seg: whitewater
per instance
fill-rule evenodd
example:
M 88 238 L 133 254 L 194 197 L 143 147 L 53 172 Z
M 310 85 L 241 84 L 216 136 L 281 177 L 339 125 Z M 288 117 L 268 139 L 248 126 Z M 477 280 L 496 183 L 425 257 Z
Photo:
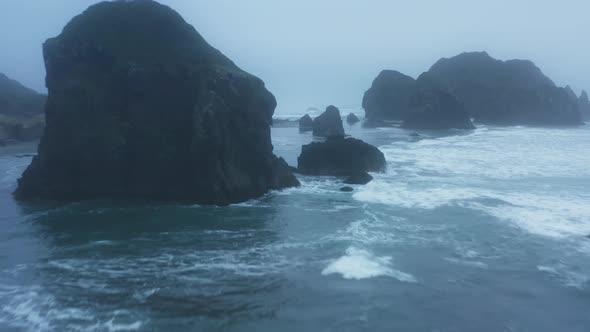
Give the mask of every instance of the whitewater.
M 362 128 L 358 125 L 346 127 L 347 133 L 379 147 L 388 161 L 388 170 L 366 186 L 355 186 L 352 193 L 339 192 L 342 183 L 337 178 L 298 176 L 303 186 L 269 194 L 259 199 L 227 207 L 99 201 L 53 206 L 25 206 L 17 204 L 10 195 L 35 150 L 34 144 L 0 148 L 0 290 L 0 331 L 137 331 L 164 330 L 209 331 L 356 331 L 360 330 L 441 331 L 588 331 L 590 294 L 590 126 L 571 128 L 497 127 L 479 125 L 475 131 L 419 132 L 419 138 L 408 135 L 413 132 L 393 127 Z M 300 134 L 294 126 L 272 128 L 275 152 L 294 166 L 301 147 L 313 139 L 310 134 Z

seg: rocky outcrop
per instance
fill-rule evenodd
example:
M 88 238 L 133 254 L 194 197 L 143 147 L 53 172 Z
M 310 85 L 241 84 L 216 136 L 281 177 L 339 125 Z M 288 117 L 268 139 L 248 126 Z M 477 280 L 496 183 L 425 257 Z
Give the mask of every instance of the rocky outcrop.
M 0 145 L 2 145 L 14 142 L 31 141 L 39 139 L 42 134 L 44 126 L 44 114 L 43 110 L 47 97 L 33 90 L 25 87 L 16 81 L 9 78 L 0 72 Z
M 351 176 L 366 172 L 383 172 L 386 168 L 386 161 L 382 152 L 377 148 L 360 140 L 352 138 L 330 138 L 323 142 L 314 142 L 308 145 L 302 146 L 302 152 L 298 159 L 298 171 L 303 174 L 312 175 Z
M 343 182 L 346 184 L 350 184 L 355 185 L 353 184 L 360 185 L 364 185 L 370 182 L 374 179 L 371 175 L 366 172 L 357 172 L 359 173 L 352 174 L 347 177 Z
M 579 98 L 579 107 L 584 121 L 590 121 L 590 101 L 588 95 L 586 91 L 582 91 L 582 92 Z
M 347 122 L 349 125 L 353 125 L 359 122 L 360 122 L 360 120 L 354 113 L 350 113 L 347 117 Z
M 412 96 L 410 103 L 410 111 L 404 115 L 403 127 L 410 129 L 427 129 L 431 130 L 452 129 L 476 129 L 470 120 L 470 116 L 464 105 L 453 96 L 447 92 L 445 87 L 426 73 L 420 76 L 416 82 L 416 89 Z
M 575 125 L 580 124 L 581 120 L 577 102 L 565 88 L 559 88 L 534 65 L 531 61 L 521 60 L 500 61 L 493 58 L 484 52 L 480 52 L 462 54 L 448 59 L 441 59 L 430 69 L 428 73 L 445 85 L 450 93 L 465 104 L 468 111 L 475 120 L 482 123 L 501 125 L 541 125 L 545 126 L 560 125 Z
M 364 95 L 362 105 L 366 113 L 366 119 L 370 121 L 393 120 L 403 120 L 404 116 L 410 109 L 410 99 L 415 90 L 415 80 L 411 77 L 405 75 L 399 72 L 390 70 L 383 70 L 373 82 L 371 87 Z
M 47 73 L 46 81 L 49 93 L 46 109 L 47 126 L 36 156 L 20 180 L 15 195 L 19 200 L 46 199 L 67 201 L 94 198 L 141 198 L 223 205 L 250 199 L 272 190 L 299 185 L 285 161 L 273 155 L 270 131 L 276 101 L 260 79 L 243 71 L 206 41 L 172 9 L 150 0 L 103 2 L 92 6 L 69 23 L 58 37 L 47 40 L 43 48 Z
M 299 119 L 299 128 L 301 132 L 305 132 L 312 131 L 313 129 L 314 122 L 312 118 L 307 114 L 304 115 L 304 116 Z
M 345 133 L 339 109 L 337 107 L 330 105 L 332 106 L 328 106 L 324 113 L 320 115 L 313 120 L 313 135 L 319 137 L 341 137 L 345 136 Z

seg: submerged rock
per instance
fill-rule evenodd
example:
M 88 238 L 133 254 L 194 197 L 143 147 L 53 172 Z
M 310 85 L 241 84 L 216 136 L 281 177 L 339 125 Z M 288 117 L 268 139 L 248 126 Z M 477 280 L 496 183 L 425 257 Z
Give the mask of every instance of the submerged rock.
M 346 184 L 365 185 L 373 180 L 372 176 L 366 172 L 358 172 L 347 177 L 344 181 L 345 185 Z
M 175 11 L 153 0 L 103 2 L 92 6 L 69 23 L 58 37 L 47 40 L 43 48 L 47 73 L 46 81 L 49 93 L 46 109 L 47 126 L 36 156 L 19 181 L 15 196 L 19 200 L 48 199 L 67 201 L 101 197 L 144 198 L 159 200 L 179 200 L 205 204 L 224 205 L 257 197 L 271 190 L 294 186 L 299 184 L 284 160 L 273 155 L 270 131 L 276 101 L 260 79 L 241 70 L 230 60 L 210 45 Z
M 411 98 L 410 107 L 411 110 L 404 115 L 403 127 L 414 129 L 428 129 L 432 130 L 447 129 L 476 129 L 470 120 L 470 116 L 464 105 L 444 89 L 446 88 L 427 74 L 422 74 L 416 82 L 416 90 Z
M 404 116 L 410 109 L 410 100 L 415 90 L 415 80 L 412 78 L 397 71 L 389 70 L 383 70 L 373 82 L 371 87 L 364 95 L 363 101 L 362 105 L 366 113 L 366 119 L 370 121 L 393 120 L 402 120 Z
M 355 124 L 359 122 L 360 122 L 360 120 L 354 113 L 350 113 L 347 117 L 347 123 L 351 125 Z
M 345 133 L 339 109 L 333 105 L 327 107 L 326 111 L 324 112 L 313 120 L 313 135 L 320 137 L 344 137 Z
M 314 122 L 312 118 L 307 114 L 304 115 L 304 116 L 299 119 L 299 130 L 302 132 L 312 131 L 313 129 Z
M 351 187 L 345 186 L 347 187 L 343 187 L 339 190 L 342 192 L 352 192 L 355 190 Z
M 3 145 L 13 143 L 38 140 L 42 135 L 45 123 L 44 118 L 44 107 L 47 97 L 35 91 L 24 86 L 18 82 L 9 78 L 0 72 L 0 144 Z
M 298 159 L 298 169 L 301 174 L 312 175 L 350 176 L 366 172 L 383 172 L 386 168 L 386 161 L 382 152 L 377 148 L 360 140 L 351 138 L 331 138 L 323 142 L 316 142 L 302 146 L 302 152 Z
M 577 125 L 581 123 L 581 118 L 576 98 L 572 97 L 571 90 L 557 87 L 533 62 L 524 60 L 512 60 L 506 61 L 496 60 L 484 52 L 462 53 L 452 58 L 441 59 L 427 72 L 441 82 L 457 99 L 465 104 L 467 110 L 476 121 L 489 124 L 506 125 Z

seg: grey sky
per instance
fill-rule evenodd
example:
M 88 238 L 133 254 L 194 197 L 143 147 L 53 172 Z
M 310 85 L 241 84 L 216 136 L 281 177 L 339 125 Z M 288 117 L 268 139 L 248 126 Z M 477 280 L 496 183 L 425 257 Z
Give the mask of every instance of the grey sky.
M 304 0 L 290 1 L 268 0 L 161 0 L 182 14 L 210 43 L 231 58 L 243 69 L 262 78 L 279 101 L 278 113 L 300 113 L 310 106 L 323 106 L 330 103 L 345 107 L 359 107 L 364 92 L 381 69 L 396 69 L 414 77 L 425 71 L 439 58 L 452 56 L 464 51 L 488 51 L 492 56 L 502 59 L 519 58 L 532 60 L 559 85 L 569 84 L 578 92 L 582 89 L 590 89 L 590 1 L 586 0 L 411 0 Z M 57 35 L 70 18 L 98 0 L 0 0 L 0 71 L 37 90 L 44 91 L 44 70 L 40 44 L 47 38 Z

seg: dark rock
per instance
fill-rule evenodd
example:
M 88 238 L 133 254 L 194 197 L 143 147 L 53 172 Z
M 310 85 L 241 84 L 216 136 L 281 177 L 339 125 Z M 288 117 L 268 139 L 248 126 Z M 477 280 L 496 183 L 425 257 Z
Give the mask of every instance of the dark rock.
M 313 121 L 313 135 L 319 137 L 344 137 L 345 133 L 339 109 L 333 105 L 327 107 L 326 111 L 317 117 Z
M 349 176 L 364 172 L 383 172 L 386 168 L 386 161 L 382 152 L 377 148 L 360 140 L 351 138 L 332 138 L 324 142 L 315 142 L 302 147 L 302 152 L 298 159 L 298 169 L 300 173 L 308 175 L 318 175 Z
M 373 180 L 373 177 L 369 174 L 365 172 L 360 172 L 351 175 L 347 177 L 344 181 L 345 185 L 346 184 L 365 185 Z
M 359 122 L 360 122 L 360 120 L 354 113 L 350 113 L 347 117 L 347 123 L 351 125 L 355 124 Z
M 102 2 L 92 6 L 66 26 L 60 36 L 47 40 L 43 49 L 47 73 L 46 81 L 49 93 L 46 109 L 47 126 L 36 156 L 20 180 L 15 195 L 20 200 L 45 199 L 64 201 L 98 198 L 140 198 L 224 205 L 257 197 L 271 190 L 294 186 L 299 184 L 284 160 L 273 155 L 270 131 L 276 101 L 260 79 L 241 70 L 230 60 L 210 45 L 175 11 L 153 0 Z
M 493 58 L 484 52 L 477 53 L 466 53 L 447 59 L 441 59 L 430 69 L 429 74 L 443 84 L 453 96 L 465 104 L 467 110 L 476 121 L 489 124 L 506 125 L 577 125 L 581 123 L 581 117 L 578 108 L 578 103 L 565 88 L 559 88 L 534 65 L 531 61 L 521 60 L 500 61 Z
M 339 190 L 342 192 L 352 192 L 355 190 L 351 187 L 345 186 L 347 187 L 343 187 Z
M 449 129 L 476 129 L 470 120 L 470 116 L 464 105 L 453 96 L 445 90 L 444 86 L 425 73 L 420 76 L 416 82 L 416 90 L 412 96 L 410 103 L 410 111 L 405 114 L 404 118 L 403 127 L 414 129 L 428 129 L 432 130 Z
M 404 116 L 410 109 L 410 99 L 415 90 L 415 80 L 411 77 L 405 75 L 399 72 L 390 70 L 383 70 L 372 83 L 372 87 L 364 94 L 363 103 L 363 107 L 366 113 L 366 119 L 370 121 L 391 120 L 402 120 Z
M 586 91 L 582 91 L 581 95 L 579 98 L 579 107 L 584 121 L 590 121 L 590 101 L 588 95 Z
M 43 110 L 47 97 L 33 90 L 28 88 L 0 73 L 0 140 L 8 144 L 19 142 L 38 140 L 42 135 L 44 127 L 44 112 Z
M 313 131 L 314 122 L 312 118 L 307 114 L 305 115 L 299 119 L 299 128 L 301 132 Z

